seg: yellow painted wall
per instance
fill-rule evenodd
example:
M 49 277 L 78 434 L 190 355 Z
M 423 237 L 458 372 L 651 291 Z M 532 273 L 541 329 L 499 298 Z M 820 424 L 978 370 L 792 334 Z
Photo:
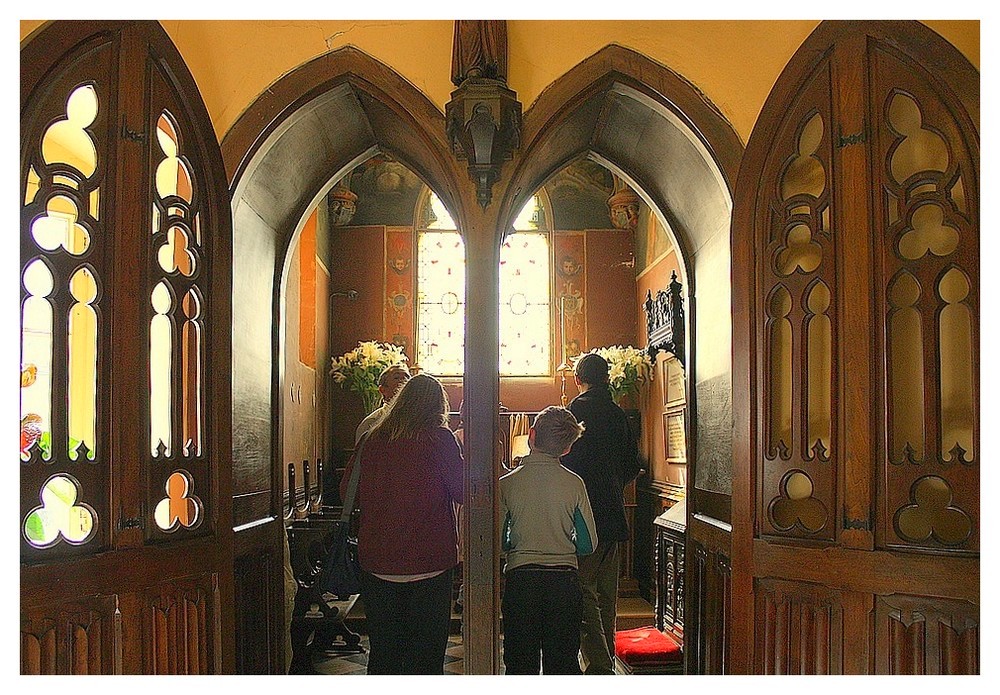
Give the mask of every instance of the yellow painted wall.
M 818 22 L 814 20 L 681 20 L 661 21 L 615 20 L 509 20 L 508 25 L 509 63 L 508 83 L 527 109 L 547 86 L 579 62 L 612 42 L 629 47 L 667 66 L 695 84 L 730 121 L 745 143 L 766 97 L 785 64 Z M 304 62 L 345 45 L 353 45 L 389 65 L 419 89 L 442 111 L 453 87 L 450 82 L 452 27 L 451 20 L 160 20 L 188 64 L 200 88 L 220 139 L 252 101 L 271 83 Z M 932 20 L 925 23 L 954 44 L 978 70 L 980 63 L 980 24 L 973 20 Z M 21 20 L 22 40 L 41 22 Z

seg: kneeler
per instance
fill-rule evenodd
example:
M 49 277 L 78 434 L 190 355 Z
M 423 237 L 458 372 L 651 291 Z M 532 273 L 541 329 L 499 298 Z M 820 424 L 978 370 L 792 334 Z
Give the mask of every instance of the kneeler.
M 681 645 L 670 635 L 662 633 L 653 626 L 615 632 L 615 660 L 625 674 L 683 674 L 683 653 Z

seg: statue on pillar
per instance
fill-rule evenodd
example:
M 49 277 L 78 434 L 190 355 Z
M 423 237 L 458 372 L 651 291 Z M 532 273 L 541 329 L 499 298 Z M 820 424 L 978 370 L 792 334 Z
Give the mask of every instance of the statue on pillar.
M 506 86 L 507 72 L 507 41 L 505 20 L 455 20 L 452 65 L 452 81 L 457 86 L 445 108 L 447 135 L 452 151 L 458 159 L 468 161 L 469 176 L 476 186 L 477 200 L 484 209 L 492 198 L 492 186 L 499 176 L 503 162 L 511 159 L 520 142 L 521 104 L 517 101 L 515 93 Z
M 507 83 L 507 37 L 505 20 L 455 20 L 454 32 L 452 68 L 452 83 L 458 87 L 468 78 L 487 78 Z

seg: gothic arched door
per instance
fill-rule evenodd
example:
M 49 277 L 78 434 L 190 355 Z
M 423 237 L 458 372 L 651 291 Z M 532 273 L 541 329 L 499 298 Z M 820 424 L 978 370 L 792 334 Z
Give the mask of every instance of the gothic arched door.
M 87 22 L 51 22 L 26 41 L 21 52 L 20 266 L 21 292 L 20 620 L 22 673 L 232 673 L 232 536 L 230 486 L 230 319 L 231 217 L 221 154 L 195 83 L 168 36 L 156 22 Z
M 979 669 L 979 84 L 979 74 L 955 48 L 918 22 L 823 22 L 792 58 L 768 99 L 749 142 L 739 176 L 734 211 L 734 446 L 733 621 L 729 639 L 734 673 L 976 673 Z

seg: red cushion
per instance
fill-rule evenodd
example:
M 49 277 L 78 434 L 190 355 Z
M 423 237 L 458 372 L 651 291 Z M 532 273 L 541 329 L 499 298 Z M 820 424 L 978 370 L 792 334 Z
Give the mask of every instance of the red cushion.
M 631 666 L 646 665 L 659 665 L 677 663 L 682 660 L 682 651 L 680 646 L 670 637 L 662 633 L 652 626 L 616 632 L 615 643 L 615 654 L 623 662 Z

